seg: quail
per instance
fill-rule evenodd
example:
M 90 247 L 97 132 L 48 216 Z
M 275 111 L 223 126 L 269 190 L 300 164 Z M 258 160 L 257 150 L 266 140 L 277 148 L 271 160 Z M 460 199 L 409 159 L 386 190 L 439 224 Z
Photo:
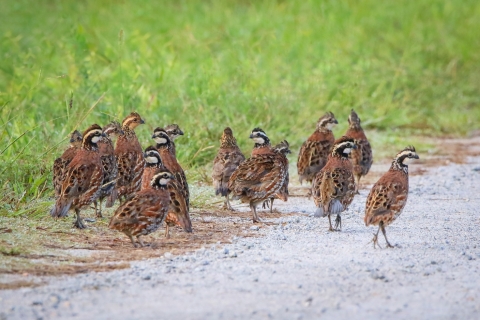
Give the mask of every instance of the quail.
M 249 137 L 251 139 L 255 142 L 251 155 L 252 156 L 260 154 L 273 154 L 273 150 L 271 146 L 270 140 L 266 134 L 265 131 L 260 128 L 254 128 L 251 133 Z
M 316 129 L 313 133 L 302 145 L 299 152 L 297 163 L 297 167 L 300 183 L 304 180 L 311 182 L 315 176 L 326 164 L 332 147 L 335 140 L 331 130 L 338 122 L 332 112 L 328 112 L 318 119 Z
M 356 182 L 357 192 L 358 194 L 359 183 L 361 177 L 367 175 L 370 169 L 373 162 L 372 150 L 369 142 L 360 124 L 360 119 L 353 109 L 352 109 L 348 119 L 349 127 L 345 135 L 353 138 L 357 147 L 350 154 L 350 159 L 352 163 L 353 167 L 353 171 Z
M 143 248 L 144 244 L 140 236 L 149 234 L 157 230 L 161 225 L 167 215 L 170 198 L 167 185 L 172 180 L 176 178 L 167 170 L 157 169 L 150 182 L 151 188 L 144 189 L 135 193 L 134 196 L 122 204 L 115 212 L 110 221 L 109 228 L 123 232 L 129 237 L 134 247 L 137 247 L 133 237 L 137 237 L 138 244 Z
M 283 201 L 287 201 L 288 199 L 289 192 L 288 191 L 289 177 L 288 164 L 288 159 L 286 158 L 287 154 L 291 154 L 291 150 L 289 148 L 288 142 L 285 140 L 280 143 L 274 146 L 273 148 L 274 152 L 279 152 L 285 155 L 285 159 L 286 159 L 285 165 L 285 169 L 287 173 L 283 184 L 281 188 L 278 193 L 275 194 L 275 196 L 264 202 L 264 208 L 269 205 L 270 209 L 271 214 L 273 211 L 273 203 L 275 198 L 279 199 Z M 270 201 L 270 203 L 267 202 Z
M 224 129 L 221 140 L 221 144 L 213 163 L 212 178 L 216 196 L 217 194 L 226 197 L 225 206 L 228 210 L 233 210 L 230 204 L 228 194 L 228 182 L 230 177 L 235 170 L 245 159 L 243 154 L 237 144 L 231 128 L 228 127 Z
M 174 142 L 174 140 L 180 136 L 184 135 L 184 133 L 177 124 L 172 124 L 165 126 L 165 130 L 169 136 L 171 141 L 171 150 L 172 154 L 176 157 L 176 146 Z
M 74 157 L 77 151 L 81 148 L 82 142 L 82 134 L 76 129 L 71 135 L 70 141 L 70 145 L 64 152 L 61 156 L 54 161 L 53 170 L 53 183 L 55 194 L 55 199 L 60 195 L 62 182 L 63 182 L 66 168 L 71 161 Z
M 250 206 L 253 216 L 253 222 L 261 222 L 256 211 L 256 207 L 279 192 L 283 185 L 288 173 L 286 169 L 286 165 L 288 161 L 283 153 L 279 150 L 266 153 L 261 153 L 255 155 L 241 163 L 229 179 L 228 188 L 233 195 L 233 199 L 239 199 L 243 202 L 248 202 Z M 288 144 L 286 141 L 285 144 L 288 149 Z
M 100 194 L 98 198 L 98 206 L 96 199 L 94 202 L 96 216 L 100 218 L 102 217 L 102 201 L 108 197 L 106 207 L 111 207 L 117 195 L 112 194 L 115 189 L 115 184 L 118 172 L 117 163 L 114 152 L 114 146 L 112 139 L 123 133 L 121 124 L 117 122 L 113 121 L 104 127 L 103 131 L 106 136 L 101 139 L 98 143 L 99 151 L 103 168 L 103 182 Z
M 414 147 L 410 145 L 398 153 L 394 158 L 389 170 L 378 180 L 372 188 L 367 198 L 366 204 L 364 221 L 366 226 L 373 225 L 378 225 L 379 227 L 372 240 L 374 247 L 378 244 L 378 234 L 381 229 L 388 247 L 393 247 L 389 242 L 386 236 L 385 227 L 393 222 L 401 213 L 407 201 L 409 188 L 408 177 L 408 166 L 405 161 L 408 159 L 419 159 Z
M 356 146 L 353 138 L 344 136 L 335 141 L 326 164 L 316 175 L 312 184 L 312 193 L 316 207 L 315 217 L 328 216 L 330 226 L 329 231 L 339 231 L 341 228 L 341 212 L 347 209 L 353 200 L 355 192 L 355 181 L 353 175 L 353 167 L 348 157 L 350 153 Z M 337 214 L 335 228 L 332 227 L 331 218 L 333 214 Z
M 61 190 L 55 204 L 50 213 L 54 218 L 65 217 L 71 208 L 75 210 L 76 216 L 76 221 L 73 226 L 81 229 L 86 228 L 80 216 L 80 210 L 84 207 L 90 205 L 100 195 L 103 178 L 103 170 L 97 143 L 105 136 L 100 126 L 94 124 L 87 129 L 83 134 L 82 145 L 66 168 L 64 178 L 61 185 Z
M 175 179 L 170 181 L 167 186 L 170 195 L 170 199 L 168 213 L 165 219 L 166 228 L 165 235 L 168 239 L 169 235 L 169 228 L 176 225 L 182 227 L 184 231 L 189 233 L 192 232 L 192 225 L 183 191 L 182 185 Z M 146 189 L 151 187 L 150 181 L 155 172 L 159 169 L 164 170 L 165 168 L 162 163 L 160 155 L 156 147 L 150 146 L 145 151 L 146 166 L 142 178 L 142 190 Z
M 184 195 L 187 206 L 187 210 L 189 210 L 189 189 L 187 180 L 183 169 L 178 162 L 176 158 L 171 151 L 172 146 L 170 138 L 166 132 L 163 128 L 156 128 L 152 136 L 156 143 L 156 147 L 160 155 L 163 164 L 176 178 L 176 179 L 181 186 L 183 195 Z
M 125 118 L 122 123 L 122 128 L 123 134 L 120 134 L 117 140 L 115 151 L 115 156 L 117 161 L 118 171 L 117 179 L 114 192 L 118 198 L 122 198 L 126 199 L 131 196 L 141 188 L 141 180 L 144 168 L 145 162 L 142 148 L 134 131 L 137 126 L 146 123 L 137 112 L 133 112 Z

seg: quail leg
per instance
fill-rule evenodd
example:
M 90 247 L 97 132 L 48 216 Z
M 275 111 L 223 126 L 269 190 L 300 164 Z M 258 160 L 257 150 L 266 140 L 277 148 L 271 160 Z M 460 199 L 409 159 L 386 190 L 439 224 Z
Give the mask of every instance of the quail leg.
M 360 194 L 359 191 L 359 182 L 361 177 L 360 173 L 359 175 L 355 175 L 355 192 L 356 194 Z
M 256 210 L 256 206 L 252 204 L 251 203 L 250 207 L 252 211 L 253 215 L 253 223 L 258 223 L 262 221 L 258 218 L 258 216 Z
M 393 248 L 395 247 L 391 245 L 388 240 L 386 236 L 386 232 L 385 227 L 383 223 L 383 221 L 381 221 L 379 225 L 385 238 L 387 245 L 387 247 L 392 248 Z
M 228 195 L 226 196 L 225 205 L 226 209 L 227 209 L 231 211 L 235 211 L 231 205 L 229 199 Z
M 331 217 L 329 213 L 328 215 L 329 225 L 329 231 L 335 231 L 335 229 L 333 229 L 331 221 Z
M 166 227 L 165 232 L 165 238 L 168 239 L 170 238 L 169 231 L 169 227 L 168 223 L 165 223 Z
M 74 227 L 78 228 L 79 229 L 85 229 L 86 227 L 83 223 L 83 222 L 80 216 L 80 210 L 76 208 L 75 210 L 76 216 L 76 221 L 74 223 Z
M 140 237 L 140 236 L 141 235 L 137 236 L 137 241 L 140 245 L 140 247 L 144 247 L 144 244 Z
M 380 225 L 376 233 L 373 234 L 374 236 L 372 240 L 374 248 L 375 250 L 376 246 L 377 245 L 381 248 L 379 244 L 378 243 L 378 234 L 381 228 Z
M 312 191 L 310 188 L 309 190 L 306 195 L 306 196 L 308 199 L 309 201 L 312 196 Z
M 270 198 L 270 213 L 273 213 L 273 206 L 274 198 Z
M 133 246 L 134 246 L 136 249 L 137 245 L 134 240 L 131 234 L 127 234 L 127 235 L 131 241 Z
M 267 200 L 265 200 L 262 204 L 262 209 L 266 209 L 269 208 L 270 205 L 269 201 L 270 202 L 268 198 Z
M 340 214 L 337 214 L 337 216 L 335 220 L 335 231 L 341 231 L 341 218 Z
M 98 201 L 99 202 L 98 211 L 97 208 L 97 200 L 94 201 L 95 211 L 96 217 L 99 218 L 103 218 L 101 210 L 102 206 L 102 200 L 100 197 Z

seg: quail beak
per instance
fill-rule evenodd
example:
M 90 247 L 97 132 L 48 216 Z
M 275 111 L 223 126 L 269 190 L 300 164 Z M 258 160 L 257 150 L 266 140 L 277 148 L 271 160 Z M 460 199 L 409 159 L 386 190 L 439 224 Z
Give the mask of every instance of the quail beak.
M 70 141 L 70 143 L 74 143 L 75 141 L 75 139 L 71 138 Z
M 152 137 L 152 139 L 155 139 L 156 138 L 156 134 L 153 134 Z
M 333 123 L 335 124 L 338 124 L 338 122 L 335 118 Z
M 249 138 L 252 139 L 254 138 L 253 134 L 250 134 Z
M 184 132 L 180 130 L 179 131 L 179 135 L 184 135 Z
M 140 124 L 145 124 L 145 122 L 142 118 L 140 121 Z
M 124 131 L 122 130 L 120 130 L 119 135 L 124 135 Z
M 106 134 L 104 133 L 103 132 L 101 136 L 103 137 L 106 137 Z
M 414 159 L 420 159 L 418 155 L 416 154 L 414 157 Z
M 357 144 L 353 144 L 355 145 L 351 148 L 354 149 L 358 149 Z

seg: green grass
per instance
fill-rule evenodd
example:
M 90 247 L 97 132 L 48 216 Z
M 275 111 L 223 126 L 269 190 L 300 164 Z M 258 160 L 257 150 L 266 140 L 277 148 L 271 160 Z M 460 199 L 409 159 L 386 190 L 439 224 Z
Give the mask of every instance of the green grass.
M 385 1 L 250 1 L 246 0 L 122 1 L 50 1 L 0 0 L 0 214 L 39 214 L 39 208 L 32 208 L 31 200 L 45 208 L 45 197 L 51 196 L 51 165 L 67 143 L 68 134 L 76 128 L 83 129 L 95 122 L 104 124 L 113 119 L 120 120 L 132 110 L 137 110 L 148 123 L 137 130 L 143 146 L 151 144 L 150 134 L 153 128 L 176 121 L 187 134 L 178 141 L 179 159 L 187 167 L 190 180 L 206 180 L 205 169 L 213 158 L 221 131 L 227 125 L 232 127 L 245 152 L 252 147 L 247 135 L 252 128 L 259 126 L 265 129 L 274 142 L 287 138 L 295 152 L 313 129 L 317 118 L 326 111 L 333 111 L 341 123 L 334 134 L 339 135 L 346 129 L 346 118 L 352 106 L 359 113 L 367 130 L 375 132 L 374 149 L 396 150 L 412 142 L 408 135 L 464 135 L 480 127 L 480 4 L 477 0 Z

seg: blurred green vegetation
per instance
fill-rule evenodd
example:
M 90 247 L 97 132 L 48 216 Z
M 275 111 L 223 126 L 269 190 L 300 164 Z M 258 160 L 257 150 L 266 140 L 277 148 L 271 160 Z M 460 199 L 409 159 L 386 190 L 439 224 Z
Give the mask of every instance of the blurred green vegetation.
M 362 117 L 365 129 L 373 133 L 373 149 L 393 151 L 411 143 L 411 135 L 464 135 L 480 128 L 480 2 L 476 0 L 384 1 L 270 1 L 227 0 L 141 1 L 66 1 L 0 0 L 0 187 L 0 214 L 31 211 L 25 204 L 31 200 L 39 201 L 51 195 L 51 165 L 67 144 L 69 133 L 77 128 L 82 130 L 93 123 L 104 124 L 113 119 L 120 120 L 132 110 L 138 111 L 148 123 L 138 128 L 137 132 L 143 146 L 151 144 L 150 134 L 153 128 L 177 122 L 187 135 L 176 140 L 179 159 L 187 168 L 190 180 L 206 180 L 223 128 L 231 125 L 243 150 L 248 154 L 252 144 L 248 139 L 249 130 L 260 125 L 275 142 L 287 138 L 295 152 L 314 129 L 317 118 L 327 111 L 333 111 L 341 123 L 334 132 L 338 137 L 346 128 L 346 120 L 351 107 Z

